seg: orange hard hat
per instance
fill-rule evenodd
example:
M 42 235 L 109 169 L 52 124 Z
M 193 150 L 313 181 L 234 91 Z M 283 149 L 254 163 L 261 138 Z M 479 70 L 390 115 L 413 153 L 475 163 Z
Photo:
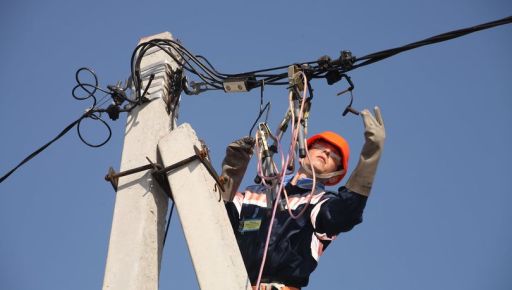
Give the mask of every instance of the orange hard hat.
M 343 174 L 337 176 L 337 178 L 333 181 L 324 183 L 327 185 L 334 185 L 338 183 L 344 177 L 348 170 L 348 162 L 350 154 L 350 149 L 347 141 L 341 136 L 331 131 L 326 131 L 315 135 L 311 137 L 307 140 L 307 144 L 308 148 L 315 142 L 319 140 L 325 141 L 331 144 L 336 147 L 341 155 L 342 159 L 342 164 L 340 164 L 344 170 Z

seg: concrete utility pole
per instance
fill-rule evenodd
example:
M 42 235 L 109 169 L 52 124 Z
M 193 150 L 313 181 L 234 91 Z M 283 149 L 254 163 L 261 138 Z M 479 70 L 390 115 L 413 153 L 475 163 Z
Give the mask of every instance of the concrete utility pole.
M 220 190 L 214 191 L 215 182 L 213 178 L 199 161 L 196 160 L 170 173 L 168 178 L 192 259 L 201 290 L 223 290 L 230 289 L 234 290 L 251 289 L 250 282 L 223 202 L 220 194 Z M 186 122 L 159 141 L 158 148 L 165 167 L 170 166 L 195 154 L 193 145 L 202 148 L 196 134 Z
M 230 290 L 251 289 L 250 283 L 229 220 L 219 193 L 214 191 L 214 180 L 199 160 L 193 160 L 166 173 L 168 178 L 201 290 Z M 158 289 L 158 282 L 168 202 L 167 197 L 148 170 L 119 178 L 103 288 L 105 290 L 121 290 Z M 148 164 L 147 157 L 156 163 L 161 158 L 166 168 L 195 155 L 194 146 L 201 147 L 194 131 L 188 124 L 183 124 L 171 132 L 176 120 L 171 120 L 166 110 L 169 96 L 168 86 L 173 71 L 177 66 L 170 57 L 158 48 L 146 52 L 140 66 L 144 89 L 151 73 L 156 75 L 147 96 L 150 100 L 157 99 L 136 108 L 128 115 L 120 172 Z M 154 39 L 171 39 L 171 34 L 167 32 L 142 39 L 139 44 Z
M 121 290 L 158 289 L 158 283 L 162 246 L 165 230 L 168 197 L 153 179 L 149 170 L 119 178 L 104 279 L 103 289 Z M 147 53 L 143 58 L 140 66 L 143 79 L 142 89 L 144 89 L 151 73 L 155 73 L 154 84 L 147 95 L 148 99 L 159 98 L 159 99 L 134 108 L 128 115 L 120 171 L 124 171 L 148 164 L 147 157 L 153 161 L 157 161 L 157 144 L 159 139 L 169 133 L 171 120 L 166 110 L 166 105 L 163 100 L 168 96 L 167 84 L 170 77 L 171 67 L 177 67 L 172 58 L 160 50 L 154 50 Z M 171 34 L 167 32 L 139 40 L 139 44 L 155 38 L 162 38 L 171 39 Z

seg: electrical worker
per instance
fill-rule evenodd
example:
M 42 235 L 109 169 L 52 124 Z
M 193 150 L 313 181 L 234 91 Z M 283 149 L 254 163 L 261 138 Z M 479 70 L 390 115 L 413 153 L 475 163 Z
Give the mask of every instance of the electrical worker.
M 300 167 L 296 173 L 285 177 L 284 182 L 289 201 L 288 205 L 293 215 L 297 215 L 306 207 L 304 213 L 297 219 L 293 218 L 287 210 L 277 210 L 268 246 L 266 260 L 261 277 L 260 289 L 294 290 L 308 285 L 309 277 L 316 267 L 320 256 L 340 232 L 348 232 L 356 225 L 362 222 L 362 216 L 372 185 L 382 151 L 385 137 L 385 130 L 380 109 L 375 107 L 375 117 L 366 109 L 361 112 L 364 125 L 365 142 L 362 148 L 358 163 L 345 185 L 338 188 L 337 192 L 325 191 L 325 185 L 332 186 L 340 182 L 347 172 L 350 149 L 344 138 L 333 132 L 327 131 L 310 137 L 307 141 L 309 156 L 299 161 Z M 272 214 L 272 208 L 267 207 L 265 185 L 255 185 L 247 187 L 244 192 L 237 192 L 250 160 L 255 142 L 252 137 L 246 137 L 232 143 L 227 147 L 221 176 L 224 180 L 226 207 L 251 283 L 255 290 L 263 257 Z M 313 170 L 315 171 L 316 181 L 315 189 L 312 188 Z

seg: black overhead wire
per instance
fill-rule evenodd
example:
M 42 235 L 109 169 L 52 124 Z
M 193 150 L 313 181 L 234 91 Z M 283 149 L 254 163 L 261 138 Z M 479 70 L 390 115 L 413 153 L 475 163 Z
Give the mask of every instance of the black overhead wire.
M 475 32 L 510 23 L 512 23 L 512 16 L 501 19 L 478 25 L 466 28 L 456 30 L 444 33 L 419 41 L 411 43 L 406 45 L 385 50 L 369 54 L 360 58 L 356 58 L 355 62 L 363 61 L 362 63 L 356 64 L 352 66 L 351 70 L 388 58 L 402 52 L 417 48 L 419 47 L 449 40 L 469 34 Z
M 264 84 L 263 82 L 260 88 L 260 102 L 259 111 L 258 115 L 256 119 L 252 125 L 248 136 L 252 136 L 252 133 L 257 123 L 258 122 L 265 111 L 267 112 L 266 114 L 265 123 L 266 123 L 268 119 L 268 115 L 270 110 L 271 102 L 267 102 L 265 106 L 263 106 L 264 88 Z
M 173 214 L 173 211 L 175 207 L 175 204 L 173 200 L 172 203 L 173 201 L 170 211 L 169 216 L 168 218 L 166 227 L 163 242 L 163 248 L 165 245 L 168 233 L 169 228 Z
M 0 178 L 0 183 L 4 181 L 6 179 L 20 167 L 24 164 L 29 161 L 44 150 L 53 143 L 59 139 L 63 136 L 71 129 L 76 125 L 84 118 L 87 116 L 85 114 L 70 124 L 60 132 L 57 136 L 47 143 L 29 155 L 16 166 Z
M 178 63 L 187 71 L 199 77 L 206 85 L 211 86 L 207 89 L 220 90 L 224 90 L 223 83 L 230 78 L 241 78 L 248 77 L 259 78 L 259 80 L 253 79 L 247 82 L 254 88 L 259 87 L 263 81 L 267 84 L 276 85 L 285 85 L 289 82 L 277 82 L 288 77 L 286 72 L 277 74 L 263 73 L 279 70 L 286 69 L 288 65 L 233 74 L 220 73 L 207 58 L 201 55 L 194 55 L 184 47 L 180 43 L 176 41 L 165 39 L 155 39 L 138 45 L 133 52 L 131 61 L 132 75 L 134 81 L 136 92 L 140 90 L 141 76 L 140 63 L 145 54 L 153 47 L 157 47 L 169 55 L 172 59 Z M 317 61 L 299 63 L 302 65 L 312 65 L 317 63 Z
M 112 131 L 109 125 L 103 119 L 102 120 L 100 115 L 95 112 L 90 112 L 90 114 L 89 114 L 83 118 L 76 124 L 77 128 L 77 133 L 79 137 L 80 140 L 85 144 L 90 147 L 96 148 L 100 147 L 104 145 L 111 139 L 112 135 Z M 103 141 L 97 144 L 93 144 L 86 141 L 81 132 L 80 127 L 82 120 L 86 117 L 101 122 L 107 129 L 108 130 L 108 134 L 107 138 Z
M 259 87 L 263 85 L 288 85 L 288 81 L 281 81 L 289 76 L 286 72 L 272 74 L 268 72 L 280 71 L 290 66 L 282 66 L 245 72 L 236 74 L 228 74 L 219 72 L 205 57 L 199 55 L 195 56 L 177 41 L 165 39 L 155 39 L 138 45 L 131 56 L 131 78 L 135 93 L 135 100 L 122 95 L 117 102 L 127 101 L 132 106 L 127 109 L 114 108 L 114 111 L 97 107 L 97 101 L 94 94 L 99 90 L 107 94 L 111 94 L 114 100 L 114 92 L 101 89 L 98 85 L 98 80 L 95 73 L 91 70 L 86 68 L 79 69 L 76 74 L 77 85 L 72 89 L 73 97 L 79 100 L 92 99 L 94 104 L 79 118 L 70 124 L 52 140 L 32 153 L 6 174 L 0 178 L 0 184 L 16 170 L 65 134 L 76 125 L 80 139 L 87 145 L 93 147 L 99 147 L 105 144 L 111 137 L 111 130 L 107 123 L 101 118 L 101 113 L 106 112 L 111 118 L 120 112 L 127 112 L 146 101 L 145 96 L 155 75 L 151 75 L 141 96 L 142 80 L 140 66 L 143 56 L 151 49 L 156 47 L 161 49 L 185 70 L 199 77 L 207 86 L 204 90 L 223 90 L 225 81 L 231 78 L 246 78 L 250 89 Z M 512 22 L 512 15 L 498 20 L 441 34 L 402 46 L 369 54 L 359 58 L 353 57 L 324 61 L 319 60 L 301 63 L 297 63 L 311 79 L 316 78 L 327 78 L 331 72 L 343 73 L 377 62 L 403 52 L 423 46 L 449 40 L 475 32 L 510 23 Z M 80 132 L 80 122 L 87 118 L 102 122 L 108 129 L 109 135 L 105 141 L 99 144 L 91 144 L 85 141 Z M 93 74 L 94 84 L 80 82 L 79 75 L 83 70 Z M 77 96 L 75 91 L 79 88 L 86 92 L 87 96 Z M 267 106 L 260 111 L 259 119 Z M 101 105 L 105 104 L 100 100 Z M 175 107 L 179 104 L 175 102 Z
M 32 159 L 56 141 L 62 137 L 74 127 L 76 126 L 78 135 L 81 141 L 85 144 L 91 147 L 100 147 L 107 143 L 111 139 L 112 133 L 110 126 L 101 118 L 101 112 L 107 112 L 107 109 L 100 108 L 104 103 L 104 96 L 100 101 L 100 105 L 98 106 L 98 102 L 95 93 L 98 91 L 109 93 L 109 92 L 99 87 L 97 76 L 90 68 L 80 68 L 75 72 L 75 77 L 77 84 L 72 90 L 72 97 L 78 100 L 83 100 L 92 99 L 92 106 L 76 120 L 72 122 L 67 126 L 54 138 L 30 154 L 17 165 L 0 178 L 0 184 L 20 167 Z M 85 140 L 80 130 L 80 123 L 87 118 L 94 120 L 99 121 L 105 125 L 108 131 L 108 137 L 102 142 L 98 144 L 93 144 Z M 92 75 L 94 82 L 90 83 L 83 82 L 80 78 L 81 72 L 87 72 Z M 77 89 L 81 88 L 86 94 L 85 96 L 78 95 Z
M 363 57 L 350 59 L 344 64 L 341 58 L 331 62 L 325 67 L 320 67 L 320 61 L 311 61 L 297 64 L 301 66 L 306 66 L 305 71 L 309 71 L 311 78 L 324 78 L 329 71 L 335 70 L 344 73 L 355 69 L 390 57 L 399 53 L 423 46 L 445 41 L 466 35 L 475 32 L 510 23 L 512 22 L 512 15 L 502 19 L 466 28 L 456 30 L 441 34 L 402 46 L 369 54 Z M 228 74 L 219 72 L 204 56 L 194 56 L 183 47 L 182 48 L 190 58 L 195 60 L 197 64 L 203 64 L 202 69 L 211 70 L 222 82 L 231 77 L 244 77 L 251 76 L 256 78 L 248 81 L 254 86 L 252 88 L 260 87 L 263 82 L 267 85 L 288 85 L 288 81 L 280 81 L 288 77 L 287 72 L 272 74 L 270 72 L 286 69 L 289 65 L 251 71 L 235 74 Z M 217 83 L 216 88 L 222 89 L 221 83 Z M 204 67 L 203 60 L 209 68 Z M 196 70 L 189 70 L 191 72 L 195 74 Z
M 211 64 L 206 65 L 200 60 L 192 54 L 178 42 L 176 41 L 165 39 L 155 39 L 138 45 L 133 52 L 131 60 L 131 65 L 133 81 L 137 97 L 140 90 L 141 78 L 140 73 L 140 64 L 145 54 L 151 49 L 155 47 L 159 48 L 171 57 L 174 61 L 182 66 L 186 70 L 196 75 L 203 81 L 215 89 L 222 89 L 222 81 L 226 78 L 214 70 L 210 69 Z M 197 69 L 193 66 L 197 66 Z

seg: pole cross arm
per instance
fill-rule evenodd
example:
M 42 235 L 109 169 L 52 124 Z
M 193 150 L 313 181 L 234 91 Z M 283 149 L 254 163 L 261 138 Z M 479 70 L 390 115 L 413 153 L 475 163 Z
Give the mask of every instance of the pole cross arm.
M 217 186 L 223 191 L 224 191 L 223 183 L 207 158 L 207 148 L 200 149 L 194 145 L 195 154 L 171 165 L 166 167 L 157 163 L 153 163 L 147 156 L 146 158 L 150 164 L 145 165 L 117 173 L 111 166 L 105 177 L 105 180 L 110 182 L 116 192 L 117 190 L 119 178 L 125 176 L 147 170 L 153 170 L 152 174 L 166 191 L 170 194 L 170 188 L 167 182 L 162 182 L 163 180 L 168 181 L 163 176 L 174 170 L 186 165 L 192 161 L 199 160 L 205 167 L 215 181 Z

